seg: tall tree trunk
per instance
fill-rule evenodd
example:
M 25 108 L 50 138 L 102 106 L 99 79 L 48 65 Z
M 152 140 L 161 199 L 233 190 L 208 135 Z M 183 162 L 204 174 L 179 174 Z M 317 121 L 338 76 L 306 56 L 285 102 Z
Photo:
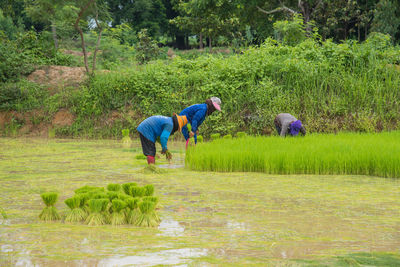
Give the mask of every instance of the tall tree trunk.
M 94 76 L 94 72 L 96 68 L 96 63 L 97 53 L 99 49 L 100 43 L 101 38 L 103 29 L 101 25 L 98 22 L 98 12 L 96 3 L 95 2 L 96 10 L 96 14 L 95 21 L 97 26 L 99 30 L 98 36 L 95 49 L 93 55 L 92 76 L 93 74 Z
M 203 36 L 201 32 L 199 35 L 199 49 L 203 49 L 204 48 L 203 43 Z
M 89 71 L 88 63 L 87 54 L 85 46 L 85 42 L 82 29 L 79 27 L 79 23 L 84 13 L 95 0 L 90 0 L 85 6 L 81 8 L 79 14 L 78 12 L 78 17 L 75 22 L 74 26 L 77 31 L 79 32 L 81 39 L 81 44 L 84 57 L 84 61 L 85 67 L 87 74 L 91 73 Z
M 52 36 L 54 41 L 55 49 L 58 50 L 58 41 L 57 37 L 56 26 L 54 21 L 52 21 L 51 24 Z

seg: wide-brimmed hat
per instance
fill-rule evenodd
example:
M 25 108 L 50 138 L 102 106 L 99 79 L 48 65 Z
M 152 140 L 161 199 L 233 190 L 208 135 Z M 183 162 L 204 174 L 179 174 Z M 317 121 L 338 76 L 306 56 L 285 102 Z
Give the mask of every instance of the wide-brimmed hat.
M 188 122 L 186 115 L 181 115 L 183 116 L 176 115 L 176 116 L 178 123 L 179 127 L 179 131 L 181 131 L 181 130 Z
M 296 136 L 298 135 L 300 130 L 302 126 L 302 124 L 300 120 L 299 120 L 292 122 L 290 125 L 290 133 L 292 136 Z
M 211 97 L 210 100 L 211 100 L 214 107 L 219 111 L 221 111 L 221 106 L 220 108 L 221 102 L 220 98 L 216 97 Z

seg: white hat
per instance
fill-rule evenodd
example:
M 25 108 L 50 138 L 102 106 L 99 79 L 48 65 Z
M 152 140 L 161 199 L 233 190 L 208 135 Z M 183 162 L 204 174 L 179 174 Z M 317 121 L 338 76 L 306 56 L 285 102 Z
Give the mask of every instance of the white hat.
M 211 97 L 210 99 L 212 102 L 214 107 L 219 111 L 221 111 L 220 104 L 221 106 L 221 102 L 220 98 L 216 97 Z

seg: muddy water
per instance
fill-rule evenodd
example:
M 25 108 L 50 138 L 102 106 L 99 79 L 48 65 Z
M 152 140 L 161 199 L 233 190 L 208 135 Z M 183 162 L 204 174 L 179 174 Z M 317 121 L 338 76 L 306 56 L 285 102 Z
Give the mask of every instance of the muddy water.
M 89 141 L 22 139 L 0 139 L 0 204 L 9 218 L 3 219 L 0 214 L 0 266 L 119 266 L 123 265 L 148 266 L 161 264 L 174 265 L 218 265 L 225 264 L 242 265 L 271 263 L 298 264 L 298 259 L 315 260 L 359 252 L 387 252 L 400 253 L 400 185 L 399 180 L 360 176 L 277 176 L 249 173 L 226 174 L 190 172 L 181 167 L 184 163 L 183 144 L 171 145 L 174 158 L 171 163 L 162 158 L 156 160 L 163 169 L 160 173 L 142 172 L 146 160 L 135 160 L 140 151 L 136 142 L 130 149 L 115 141 Z M 74 189 L 84 185 L 105 186 L 109 183 L 122 183 L 130 181 L 154 184 L 160 200 L 162 222 L 158 228 L 146 229 L 128 226 L 116 227 L 109 226 L 93 227 L 60 223 L 43 223 L 38 220 L 38 215 L 43 207 L 39 193 L 56 190 L 61 194 L 56 206 L 61 214 L 68 210 L 63 201 L 72 195 Z

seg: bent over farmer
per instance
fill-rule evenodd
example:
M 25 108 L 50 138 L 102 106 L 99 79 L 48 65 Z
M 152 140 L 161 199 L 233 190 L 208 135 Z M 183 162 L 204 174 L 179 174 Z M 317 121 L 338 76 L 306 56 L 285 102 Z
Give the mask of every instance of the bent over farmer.
M 281 137 L 285 137 L 288 134 L 293 136 L 297 136 L 301 131 L 302 135 L 306 135 L 306 131 L 300 120 L 299 120 L 292 115 L 288 113 L 281 113 L 276 116 L 276 117 L 274 121 L 275 126 L 278 133 Z
M 188 121 L 191 125 L 191 130 L 189 133 L 187 126 L 182 127 L 182 134 L 184 135 L 186 142 L 186 148 L 190 138 L 194 136 L 195 143 L 197 143 L 198 128 L 203 122 L 206 116 L 210 115 L 216 110 L 221 111 L 220 104 L 221 106 L 221 100 L 217 97 L 210 97 L 212 98 L 206 99 L 205 103 L 201 104 L 195 104 L 188 107 L 181 111 L 178 115 L 183 115 L 187 117 Z
M 154 164 L 156 151 L 155 142 L 159 138 L 162 148 L 161 154 L 166 154 L 167 159 L 170 160 L 172 156 L 167 147 L 168 138 L 172 135 L 178 130 L 181 131 L 183 126 L 187 125 L 187 120 L 186 116 L 180 116 L 176 115 L 169 117 L 157 115 L 158 116 L 152 116 L 148 118 L 141 122 L 137 128 L 140 135 L 140 137 L 143 153 L 147 158 L 148 164 Z

